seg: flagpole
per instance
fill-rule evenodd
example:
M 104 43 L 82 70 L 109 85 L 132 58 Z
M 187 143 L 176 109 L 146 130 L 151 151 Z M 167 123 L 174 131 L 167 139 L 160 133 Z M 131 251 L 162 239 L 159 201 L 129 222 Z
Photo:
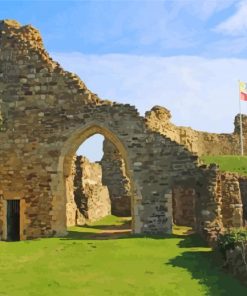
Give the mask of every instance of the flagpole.
M 242 124 L 242 120 L 241 105 L 240 90 L 240 81 L 238 81 L 239 85 L 239 104 L 240 120 L 240 148 L 241 156 L 245 155 L 244 154 L 243 147 L 243 135 Z

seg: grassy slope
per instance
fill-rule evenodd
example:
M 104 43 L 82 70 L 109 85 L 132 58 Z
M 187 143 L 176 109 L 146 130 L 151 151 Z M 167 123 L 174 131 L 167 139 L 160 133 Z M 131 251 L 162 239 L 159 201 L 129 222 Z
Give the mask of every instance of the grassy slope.
M 150 238 L 144 237 L 126 236 L 121 239 L 107 240 L 97 240 L 92 237 L 96 233 L 100 232 L 100 223 L 91 227 L 74 227 L 66 238 L 53 238 L 10 243 L 0 242 L 0 295 L 17 296 L 47 296 L 51 295 L 68 296 L 80 295 L 97 296 L 113 295 L 136 296 L 172 296 L 179 295 L 183 296 L 190 295 L 196 296 L 205 295 L 225 295 L 247 295 L 247 289 L 238 282 L 215 267 L 213 254 L 209 248 L 205 247 L 196 235 L 181 235 L 181 229 L 175 229 L 175 234 L 163 238 L 157 237 Z M 110 217 L 101 222 L 104 226 L 116 221 L 116 218 Z
M 247 175 L 247 156 L 242 156 L 244 157 L 239 156 L 228 155 L 224 156 L 203 156 L 200 158 L 204 161 L 203 162 L 207 164 L 214 163 L 218 164 L 221 170 L 224 171 L 235 172 L 239 173 L 243 175 Z

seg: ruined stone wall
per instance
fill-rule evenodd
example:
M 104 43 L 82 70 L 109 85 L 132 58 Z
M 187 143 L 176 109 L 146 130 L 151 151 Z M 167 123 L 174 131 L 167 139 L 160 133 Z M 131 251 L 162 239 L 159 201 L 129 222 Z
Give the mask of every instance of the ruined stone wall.
M 103 148 L 103 153 L 104 151 L 103 157 L 101 161 L 102 169 L 102 180 L 103 184 L 107 186 L 108 188 L 112 204 L 112 214 L 119 216 L 131 216 L 131 194 L 130 181 L 126 174 L 125 165 L 124 161 L 121 155 L 110 141 L 104 139 Z
M 195 227 L 195 200 L 196 196 L 195 189 L 187 186 L 185 185 L 183 186 L 179 185 L 181 186 L 177 186 L 173 187 L 172 193 L 173 203 L 173 220 L 174 224 L 178 225 L 185 226 Z
M 106 216 L 111 214 L 111 201 L 109 195 L 108 188 L 102 185 L 102 169 L 100 163 L 92 163 L 85 157 L 77 156 L 76 161 L 76 174 L 74 180 L 74 196 L 75 202 L 77 206 L 76 217 L 76 225 L 83 225 L 87 221 L 94 222 Z
M 196 220 L 196 227 L 198 232 L 212 245 L 216 244 L 218 234 L 223 231 L 223 227 L 221 213 L 222 200 L 221 189 L 221 178 L 218 169 L 216 165 L 209 165 L 211 166 L 202 165 L 198 171 L 198 179 L 196 185 L 196 189 L 197 197 L 195 202 Z
M 3 196 L 0 195 L 0 240 L 2 240 L 4 235 L 4 222 L 3 222 L 5 218 L 5 214 L 6 214 L 4 210 L 4 203 Z
M 73 159 L 71 167 L 71 171 L 70 175 L 66 178 L 66 195 L 67 199 L 66 206 L 66 224 L 68 227 L 71 226 L 75 226 L 77 223 L 76 219 L 77 205 L 75 201 L 75 190 L 74 186 L 77 184 L 74 184 L 76 180 L 80 179 L 75 177 L 78 176 L 78 173 L 76 169 L 76 156 L 74 156 Z
M 246 227 L 247 225 L 247 177 L 245 176 L 240 176 L 239 179 L 239 184 L 240 188 L 241 196 L 243 207 L 243 217 L 245 225 Z
M 219 173 L 221 176 L 221 194 L 222 198 L 221 200 L 222 204 L 221 208 L 222 220 L 223 226 L 226 228 L 238 227 L 242 227 L 243 225 L 243 208 L 240 189 L 239 178 L 238 174 L 230 173 L 221 173 L 223 172 Z
M 180 127 L 175 125 L 170 122 L 171 116 L 170 111 L 163 107 L 155 106 L 150 111 L 146 113 L 146 122 L 149 128 L 167 136 L 178 143 L 184 145 L 188 150 L 198 154 L 199 155 L 239 155 L 240 151 L 240 136 L 239 138 L 240 130 L 239 115 L 235 116 L 234 126 L 235 126 L 233 134 L 220 134 L 203 132 L 194 130 L 189 127 Z M 244 146 L 247 147 L 247 115 L 242 115 L 243 128 L 244 140 Z M 244 152 L 247 154 L 247 151 Z
M 66 233 L 66 205 L 69 198 L 67 188 L 71 181 L 73 157 L 80 144 L 94 134 L 100 133 L 113 143 L 120 152 L 126 165 L 126 173 L 130 181 L 132 205 L 132 230 L 136 233 L 170 233 L 172 228 L 171 192 L 172 180 L 182 178 L 193 177 L 197 162 L 196 157 L 186 149 L 165 136 L 149 129 L 145 119 L 139 115 L 135 107 L 101 100 L 97 96 L 87 89 L 83 82 L 75 75 L 65 71 L 49 57 L 43 46 L 39 32 L 31 26 L 23 26 L 13 21 L 1 21 L 0 26 L 0 103 L 3 120 L 0 133 L 0 194 L 2 198 L 0 202 L 0 233 L 7 226 L 2 204 L 9 199 L 21 199 L 21 221 L 20 233 L 21 239 L 55 235 L 61 235 Z
M 66 218 L 66 207 L 76 210 L 72 199 L 73 177 L 73 157 L 81 143 L 94 134 L 100 133 L 115 146 L 121 155 L 125 164 L 125 172 L 129 181 L 131 197 L 132 231 L 136 233 L 156 234 L 170 233 L 172 229 L 172 189 L 184 181 L 190 184 L 189 188 L 194 188 L 196 196 L 195 202 L 196 226 L 199 232 L 213 240 L 223 227 L 221 214 L 222 200 L 222 190 L 226 192 L 230 189 L 230 185 L 222 183 L 222 178 L 215 166 L 198 168 L 198 159 L 191 151 L 201 154 L 234 154 L 238 149 L 238 131 L 231 135 L 215 135 L 197 132 L 190 129 L 175 127 L 171 124 L 163 125 L 167 116 L 165 109 L 153 108 L 144 118 L 140 116 L 135 107 L 101 100 L 86 88 L 83 82 L 75 75 L 65 71 L 49 57 L 43 46 L 39 32 L 30 26 L 24 26 L 12 21 L 2 21 L 0 25 L 0 109 L 1 117 L 0 140 L 0 227 L 1 239 L 6 239 L 6 201 L 10 199 L 20 199 L 21 211 L 20 235 L 22 239 L 65 234 L 68 221 L 73 224 L 73 216 Z M 220 141 L 220 150 L 218 144 L 212 144 Z M 229 146 L 233 147 L 231 152 Z
M 247 285 L 247 267 L 246 263 L 247 253 L 247 244 L 240 244 L 233 250 L 227 250 L 226 253 L 226 259 L 227 267 L 228 271 L 232 273 L 236 278 L 240 279 L 243 283 Z
M 208 166 L 204 165 L 198 169 L 198 177 L 195 185 L 196 197 L 195 201 L 196 225 L 198 232 L 202 234 L 210 243 L 214 244 L 217 239 L 217 235 L 226 229 L 234 227 L 243 227 L 243 192 L 240 191 L 241 177 L 235 173 L 221 172 L 216 165 L 212 165 Z

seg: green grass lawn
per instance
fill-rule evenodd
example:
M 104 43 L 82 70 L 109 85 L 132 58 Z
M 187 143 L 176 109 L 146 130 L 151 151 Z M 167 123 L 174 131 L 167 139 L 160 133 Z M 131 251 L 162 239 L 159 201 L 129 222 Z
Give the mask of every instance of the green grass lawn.
M 225 156 L 204 156 L 200 157 L 205 164 L 215 163 L 219 165 L 220 169 L 223 171 L 236 172 L 243 175 L 247 175 L 247 156 L 241 156 L 227 155 Z
M 0 295 L 17 296 L 61 296 L 65 295 L 72 296 L 77 295 L 98 296 L 110 295 L 119 296 L 123 295 L 144 296 L 172 296 L 179 295 L 184 296 L 188 295 L 192 296 L 209 295 L 235 296 L 247 295 L 247 288 L 242 286 L 239 282 L 223 272 L 215 262 L 216 258 L 210 248 L 204 246 L 196 234 L 184 235 L 185 228 L 174 228 L 174 234 L 163 237 L 150 237 L 132 236 L 128 234 L 123 234 L 119 237 L 103 236 L 102 232 L 109 230 L 115 231 L 109 225 L 115 223 L 121 228 L 121 224 L 125 224 L 129 222 L 112 216 L 86 227 L 72 227 L 67 237 L 43 239 L 18 242 L 0 242 Z

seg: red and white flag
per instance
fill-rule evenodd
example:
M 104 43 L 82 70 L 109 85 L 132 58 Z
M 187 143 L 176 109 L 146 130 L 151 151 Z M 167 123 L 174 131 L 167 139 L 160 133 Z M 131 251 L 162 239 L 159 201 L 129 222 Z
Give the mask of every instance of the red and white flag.
M 240 81 L 239 85 L 240 95 L 240 100 L 247 101 L 247 83 L 243 82 Z

